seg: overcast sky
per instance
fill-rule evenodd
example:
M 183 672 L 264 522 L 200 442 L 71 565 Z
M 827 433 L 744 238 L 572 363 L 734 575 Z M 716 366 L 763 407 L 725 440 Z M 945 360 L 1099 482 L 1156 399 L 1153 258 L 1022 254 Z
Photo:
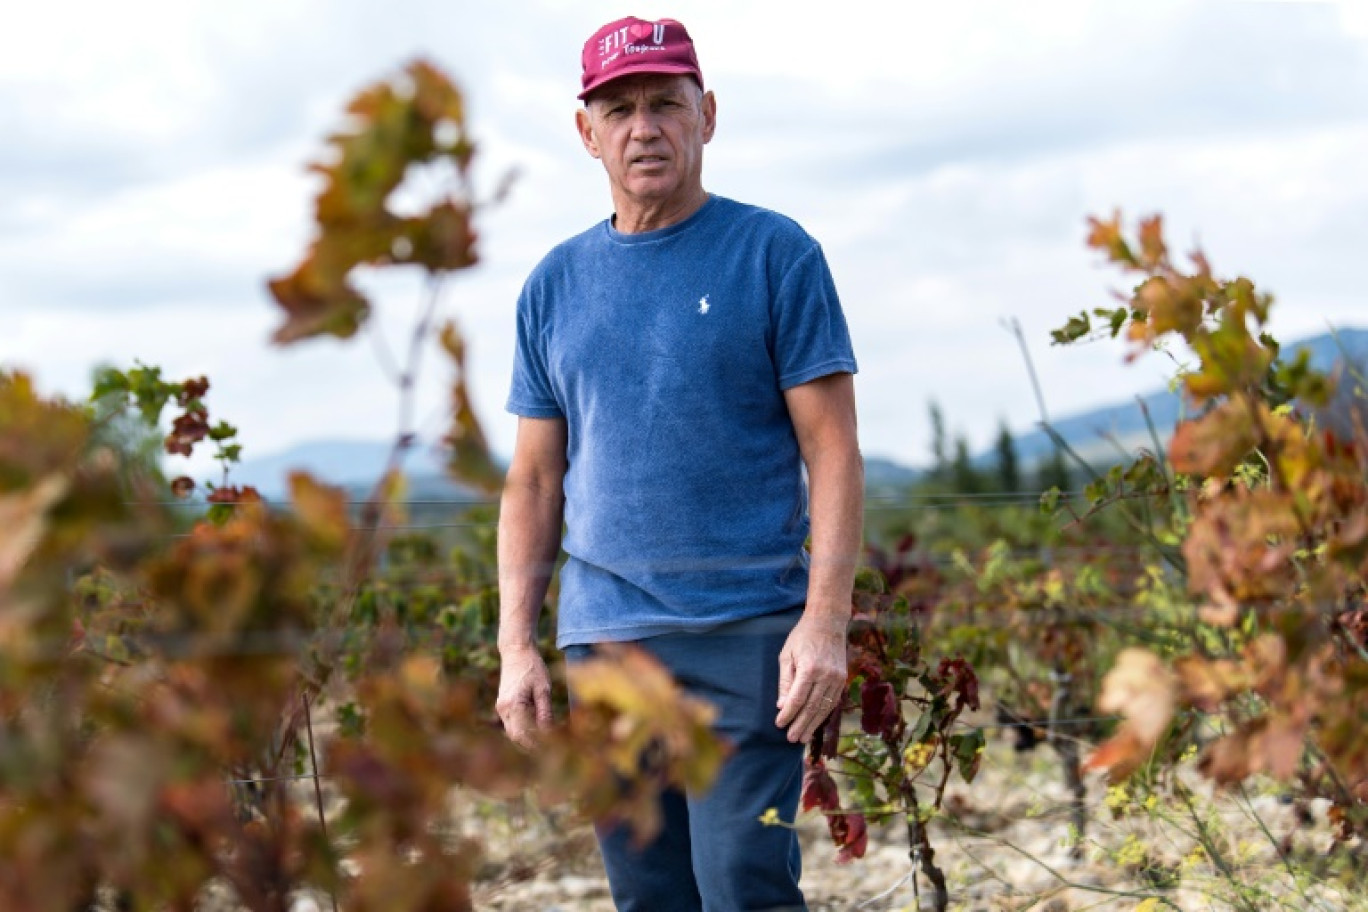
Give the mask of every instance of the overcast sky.
M 707 189 L 792 215 L 823 244 L 843 297 L 862 371 L 857 382 L 864 452 L 916 464 L 927 460 L 927 400 L 941 401 L 953 428 L 986 446 L 1000 418 L 1027 430 L 1037 417 L 1024 366 L 1003 318 L 1021 320 L 1054 416 L 1161 386 L 1170 366 L 1155 356 L 1126 367 L 1119 344 L 1051 349 L 1047 332 L 1081 308 L 1107 304 L 1118 279 L 1082 247 L 1088 213 L 1164 213 L 1179 247 L 1199 239 L 1221 273 L 1245 272 L 1280 296 L 1274 330 L 1290 338 L 1368 322 L 1362 267 L 1368 247 L 1368 3 L 1214 2 L 811 3 L 682 0 L 676 3 L 236 0 L 232 3 L 76 0 L 9 10 L 0 37 L 0 364 L 33 371 L 44 390 L 82 396 L 97 362 L 162 364 L 170 377 L 209 375 L 211 411 L 239 425 L 249 456 L 322 437 L 386 438 L 396 422 L 396 398 L 366 337 L 273 349 L 266 340 L 278 320 L 263 281 L 293 265 L 306 243 L 314 180 L 304 172 L 353 91 L 422 54 L 446 68 L 467 90 L 484 188 L 514 166 L 522 173 L 508 202 L 480 218 L 482 266 L 450 282 L 445 306 L 469 333 L 476 403 L 497 449 L 508 452 L 515 424 L 502 410 L 511 362 L 514 300 L 525 275 L 552 245 L 610 214 L 606 180 L 572 130 L 581 43 L 599 25 L 621 15 L 680 18 L 694 35 L 706 81 L 719 97 L 719 130 L 705 157 Z M 417 306 L 418 283 L 397 281 L 378 289 L 379 326 L 396 347 Z M 430 357 L 418 411 L 431 431 L 441 431 L 448 370 Z

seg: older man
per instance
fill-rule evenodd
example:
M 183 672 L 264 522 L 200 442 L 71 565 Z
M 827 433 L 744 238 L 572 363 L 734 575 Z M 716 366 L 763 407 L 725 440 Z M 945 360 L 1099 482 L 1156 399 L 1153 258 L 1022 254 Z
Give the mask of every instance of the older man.
M 584 147 L 607 172 L 613 216 L 553 249 L 530 275 L 518 302 L 516 360 L 508 407 L 520 420 L 502 503 L 499 534 L 502 676 L 497 707 L 510 738 L 529 747 L 551 720 L 549 674 L 532 641 L 557 551 L 564 546 L 556 642 L 574 662 L 605 642 L 632 641 L 659 657 L 687 689 L 719 706 L 718 730 L 736 745 L 717 782 L 706 794 L 666 794 L 663 833 L 644 849 L 619 830 L 600 830 L 600 842 L 615 902 L 624 911 L 803 909 L 796 834 L 759 821 L 769 808 L 792 821 L 801 785 L 802 750 L 845 687 L 850 593 L 861 528 L 862 467 L 857 444 L 852 373 L 856 367 L 843 314 L 820 246 L 795 223 L 779 214 L 709 194 L 702 185 L 703 148 L 715 135 L 717 100 L 705 88 L 692 41 L 681 23 L 627 18 L 603 26 L 585 43 L 577 128 Z

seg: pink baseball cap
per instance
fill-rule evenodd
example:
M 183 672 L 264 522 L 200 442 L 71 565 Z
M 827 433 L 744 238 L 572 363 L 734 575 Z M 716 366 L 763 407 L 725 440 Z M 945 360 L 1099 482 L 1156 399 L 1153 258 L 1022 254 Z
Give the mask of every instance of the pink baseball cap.
M 624 76 L 642 73 L 691 76 L 702 88 L 703 81 L 693 43 L 684 26 L 676 20 L 664 19 L 653 22 L 633 17 L 626 17 L 607 24 L 598 29 L 584 45 L 582 53 L 582 90 L 577 97 L 582 100 L 601 85 Z

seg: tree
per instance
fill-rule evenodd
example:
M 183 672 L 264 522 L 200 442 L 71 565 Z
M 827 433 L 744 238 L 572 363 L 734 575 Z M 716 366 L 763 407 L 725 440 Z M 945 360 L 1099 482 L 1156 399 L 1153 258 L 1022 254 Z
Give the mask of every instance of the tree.
M 937 401 L 931 400 L 929 404 L 929 414 L 931 426 L 931 448 L 933 460 L 933 466 L 932 477 L 937 481 L 944 481 L 947 477 L 949 465 L 946 426 L 943 412 Z
M 1044 492 L 1057 487 L 1061 492 L 1070 490 L 1072 483 L 1066 458 L 1062 450 L 1056 447 L 1049 458 L 1040 463 L 1037 469 L 1037 487 Z
M 1019 461 L 1014 439 L 1005 421 L 1001 420 L 996 444 L 998 484 L 1004 492 L 1015 492 L 1021 490 L 1021 477 Z
M 982 493 L 985 486 L 982 474 L 973 466 L 966 438 L 962 435 L 957 437 L 955 444 L 955 455 L 950 470 L 950 478 L 953 489 L 956 493 L 971 494 Z

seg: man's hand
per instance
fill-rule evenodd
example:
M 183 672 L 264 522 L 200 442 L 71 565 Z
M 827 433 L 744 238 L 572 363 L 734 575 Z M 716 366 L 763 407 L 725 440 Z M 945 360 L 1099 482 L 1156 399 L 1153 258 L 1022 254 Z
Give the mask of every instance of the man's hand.
M 805 612 L 790 634 L 780 655 L 780 670 L 777 727 L 787 728 L 789 741 L 806 743 L 839 703 L 846 684 L 847 666 L 846 650 L 847 634 L 845 621 L 816 617 Z
M 535 747 L 537 731 L 550 728 L 552 720 L 550 675 L 545 663 L 534 646 L 527 645 L 501 650 L 501 674 L 496 709 L 503 723 L 507 737 L 526 750 Z

